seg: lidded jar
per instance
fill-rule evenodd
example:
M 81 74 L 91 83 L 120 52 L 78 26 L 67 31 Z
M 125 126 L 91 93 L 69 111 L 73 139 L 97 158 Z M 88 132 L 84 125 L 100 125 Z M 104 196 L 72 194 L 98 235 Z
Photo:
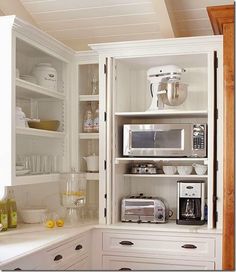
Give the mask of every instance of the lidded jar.
M 33 76 L 37 79 L 38 84 L 44 87 L 51 89 L 55 91 L 57 90 L 57 72 L 55 68 L 49 63 L 39 63 L 33 68 L 32 72 Z

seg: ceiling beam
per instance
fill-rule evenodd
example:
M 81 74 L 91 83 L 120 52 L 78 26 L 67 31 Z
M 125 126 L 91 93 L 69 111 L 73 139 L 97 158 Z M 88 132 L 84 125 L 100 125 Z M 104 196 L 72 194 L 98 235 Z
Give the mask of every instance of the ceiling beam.
M 174 38 L 175 36 L 174 30 L 173 29 L 172 24 L 168 10 L 167 5 L 165 0 L 152 0 L 152 3 L 155 10 L 157 14 L 160 28 L 161 36 L 164 38 Z
M 28 22 L 37 26 L 36 22 L 34 20 L 29 13 L 24 7 L 19 0 L 10 0 L 12 1 L 6 0 L 1 0 L 0 3 L 0 9 L 4 15 L 15 15 L 20 18 Z

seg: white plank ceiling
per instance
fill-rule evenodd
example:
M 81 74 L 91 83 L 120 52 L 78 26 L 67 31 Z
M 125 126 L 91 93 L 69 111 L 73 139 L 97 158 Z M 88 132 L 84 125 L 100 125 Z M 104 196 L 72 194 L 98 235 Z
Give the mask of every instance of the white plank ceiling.
M 212 35 L 211 25 L 205 7 L 218 5 L 233 4 L 234 0 L 19 0 L 38 25 L 38 26 L 51 35 L 77 50 L 83 50 L 89 48 L 86 46 L 90 43 L 121 41 L 131 40 L 150 39 L 187 36 Z

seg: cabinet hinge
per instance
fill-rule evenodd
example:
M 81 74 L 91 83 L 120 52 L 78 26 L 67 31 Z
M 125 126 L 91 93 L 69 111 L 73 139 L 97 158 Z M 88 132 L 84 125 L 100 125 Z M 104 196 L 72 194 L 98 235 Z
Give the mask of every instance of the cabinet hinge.
M 218 211 L 216 211 L 216 216 L 215 219 L 216 217 L 216 222 L 218 222 Z
M 217 161 L 216 159 L 215 168 L 216 166 L 216 171 L 218 171 L 219 165 L 218 159 Z
M 107 163 L 105 159 L 104 161 L 104 170 L 108 169 L 107 168 Z
M 214 64 L 215 68 L 218 68 L 218 60 L 217 53 L 218 52 L 214 51 Z
M 107 199 L 107 194 L 104 194 L 104 198 Z
M 215 116 L 216 114 L 216 119 L 220 118 L 219 117 L 219 113 L 217 108 L 216 111 Z
M 108 209 L 104 208 L 104 217 L 108 216 L 107 215 L 107 210 Z
M 108 113 L 104 112 L 104 120 L 106 123 L 107 119 L 107 114 Z
M 107 66 L 108 65 L 104 64 L 104 74 L 107 74 Z

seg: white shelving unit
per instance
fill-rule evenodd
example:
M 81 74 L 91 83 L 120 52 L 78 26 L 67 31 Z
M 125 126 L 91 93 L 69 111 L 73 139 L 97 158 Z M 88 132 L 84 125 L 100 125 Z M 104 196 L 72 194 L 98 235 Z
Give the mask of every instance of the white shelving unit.
M 81 95 L 80 94 L 79 99 L 81 103 L 82 101 L 85 102 L 99 101 L 99 95 Z
M 31 128 L 17 127 L 16 130 L 16 135 L 34 136 L 50 138 L 57 138 L 61 139 L 65 137 L 65 133 L 63 132 L 53 131 L 38 129 Z
M 161 161 L 168 162 L 191 162 L 189 163 L 197 162 L 201 162 L 205 164 L 208 164 L 208 159 L 206 158 L 176 158 L 158 157 L 149 158 L 147 157 L 118 157 L 120 158 L 115 158 L 115 164 L 131 162 L 141 162 L 139 161 L 148 162 L 157 162 Z
M 191 178 L 189 179 L 193 178 L 195 179 L 202 178 L 206 178 L 209 176 L 207 175 L 197 175 L 193 174 L 189 175 L 182 175 L 174 174 L 176 175 L 160 174 L 124 174 L 124 177 L 137 178 L 172 178 L 176 179 L 183 178 Z
M 79 137 L 82 141 L 82 139 L 87 140 L 95 139 L 99 139 L 99 133 L 79 133 Z
M 25 98 L 33 99 L 48 98 L 52 98 L 56 99 L 63 100 L 65 99 L 65 95 L 61 93 L 56 92 L 38 85 L 26 81 L 18 78 L 15 79 L 16 85 L 16 98 L 22 98 L 27 99 Z

